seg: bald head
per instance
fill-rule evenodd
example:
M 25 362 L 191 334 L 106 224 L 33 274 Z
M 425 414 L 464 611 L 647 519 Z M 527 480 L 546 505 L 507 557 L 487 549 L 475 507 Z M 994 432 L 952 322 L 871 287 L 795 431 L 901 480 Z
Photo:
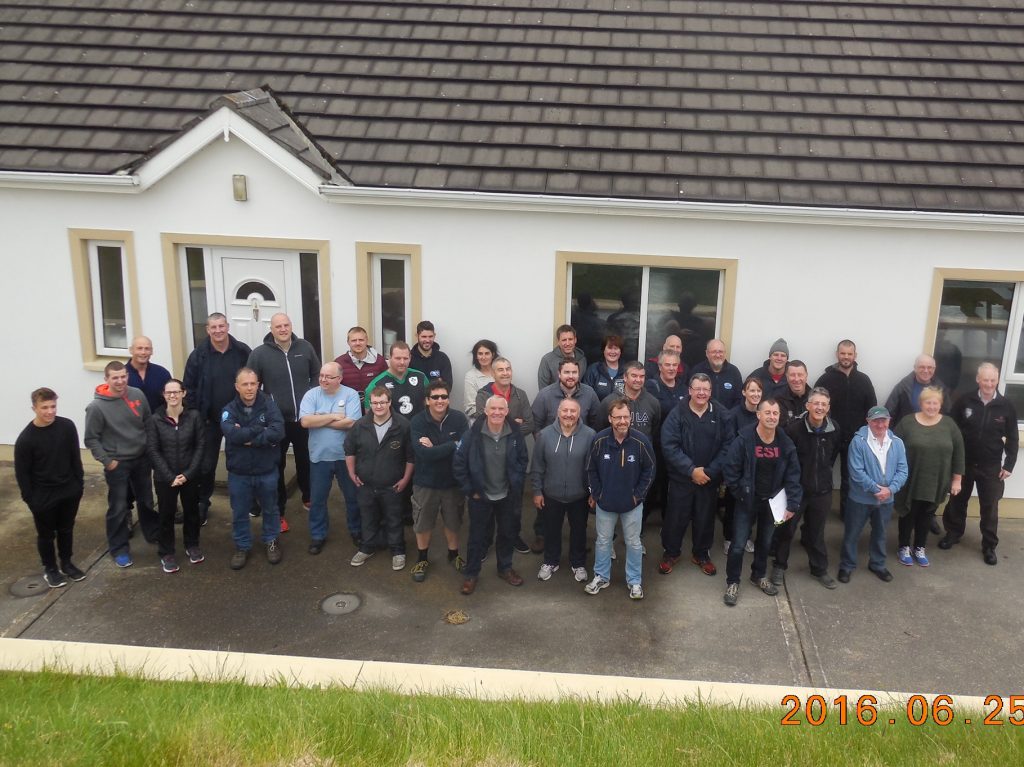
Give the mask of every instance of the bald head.
M 914 374 L 918 383 L 925 385 L 931 384 L 935 374 L 936 368 L 936 362 L 933 356 L 925 354 L 921 354 L 915 359 L 914 368 Z
M 148 337 L 142 336 L 137 336 L 132 341 L 129 350 L 131 358 L 132 366 L 137 369 L 144 369 L 148 364 L 153 352 L 152 342 Z

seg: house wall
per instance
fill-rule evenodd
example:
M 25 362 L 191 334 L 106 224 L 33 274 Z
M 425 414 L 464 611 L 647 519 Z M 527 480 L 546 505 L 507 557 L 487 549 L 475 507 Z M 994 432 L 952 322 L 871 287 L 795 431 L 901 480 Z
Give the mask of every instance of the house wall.
M 60 412 L 83 426 L 83 411 L 103 374 L 83 368 L 68 240 L 70 228 L 128 230 L 134 235 L 142 332 L 154 339 L 154 361 L 171 367 L 171 342 L 161 248 L 162 233 L 322 240 L 329 243 L 334 355 L 344 350 L 345 329 L 356 322 L 356 242 L 411 243 L 422 247 L 422 317 L 435 321 L 440 345 L 453 359 L 458 400 L 473 341 L 489 336 L 513 362 L 517 383 L 534 394 L 537 359 L 552 346 L 552 328 L 563 320 L 564 297 L 555 297 L 556 252 L 565 251 L 738 260 L 735 306 L 724 307 L 734 318 L 729 358 L 745 373 L 760 365 L 775 337 L 786 337 L 793 356 L 807 361 L 812 380 L 832 361 L 836 340 L 851 336 L 858 344 L 861 369 L 871 376 L 882 399 L 907 371 L 926 340 L 934 268 L 1020 269 L 1020 235 L 1009 232 L 942 228 L 770 222 L 710 215 L 706 218 L 616 214 L 611 207 L 605 212 L 556 212 L 327 201 L 294 181 L 267 158 L 237 139 L 215 142 L 146 191 L 134 194 L 0 188 L 0 217 L 5 235 L 2 283 L 12 297 L 8 339 L 8 371 L 0 381 L 0 394 L 8 405 L 0 411 L 0 443 L 10 445 L 31 416 L 27 394 L 36 386 L 49 385 L 60 394 Z M 248 176 L 249 201 L 232 200 L 231 175 Z M 1008 483 L 1007 496 L 1024 497 L 1024 471 Z

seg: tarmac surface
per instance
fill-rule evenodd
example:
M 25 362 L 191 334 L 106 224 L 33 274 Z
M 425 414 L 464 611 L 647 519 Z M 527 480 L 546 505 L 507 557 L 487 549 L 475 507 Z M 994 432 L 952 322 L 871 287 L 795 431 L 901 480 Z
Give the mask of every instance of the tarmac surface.
M 971 520 L 964 541 L 949 552 L 930 546 L 931 568 L 903 567 L 895 561 L 895 524 L 890 525 L 890 567 L 895 581 L 883 584 L 866 569 L 866 532 L 859 566 L 850 583 L 828 591 L 810 576 L 803 550 L 794 545 L 785 586 L 777 597 L 764 596 L 748 579 L 751 555 L 746 556 L 738 606 L 724 606 L 724 559 L 719 527 L 712 558 L 720 572 L 711 578 L 684 559 L 668 577 L 657 573 L 660 527 L 650 524 L 645 532 L 644 601 L 629 600 L 623 578 L 624 550 L 619 540 L 610 589 L 588 596 L 565 564 L 547 583 L 535 579 L 541 556 L 516 553 L 514 565 L 527 582 L 514 589 L 496 577 L 493 557 L 486 561 L 475 595 L 460 595 L 461 578 L 445 561 L 443 535 L 435 532 L 427 581 L 417 585 L 409 575 L 416 551 L 411 530 L 406 530 L 409 567 L 393 573 L 388 552 L 381 552 L 359 569 L 347 564 L 355 551 L 345 530 L 341 493 L 332 494 L 329 507 L 334 534 L 319 557 L 308 555 L 308 522 L 295 493 L 288 500 L 291 531 L 282 535 L 283 563 L 272 567 L 258 544 L 243 571 L 227 567 L 233 548 L 226 490 L 216 491 L 209 525 L 201 533 L 206 562 L 190 566 L 178 540 L 179 574 L 162 573 L 154 545 L 145 543 L 138 531 L 131 542 L 135 566 L 122 570 L 105 554 L 105 486 L 100 475 L 90 473 L 76 528 L 75 562 L 88 573 L 86 580 L 53 590 L 43 586 L 30 513 L 20 500 L 11 465 L 0 465 L 0 537 L 5 549 L 0 565 L 0 636 L 270 654 L 693 680 L 986 696 L 1024 693 L 1024 655 L 1020 651 L 1022 612 L 1017 594 L 1024 553 L 1024 519 L 1001 522 L 998 567 L 983 564 L 976 518 Z M 834 576 L 842 527 L 836 516 L 826 528 Z M 349 614 L 329 615 L 321 605 L 349 605 L 360 602 Z M 447 611 L 462 610 L 470 620 L 457 626 L 443 619 Z M 27 586 L 33 595 L 22 598 L 11 593 Z M 533 522 L 532 505 L 524 510 L 524 520 Z

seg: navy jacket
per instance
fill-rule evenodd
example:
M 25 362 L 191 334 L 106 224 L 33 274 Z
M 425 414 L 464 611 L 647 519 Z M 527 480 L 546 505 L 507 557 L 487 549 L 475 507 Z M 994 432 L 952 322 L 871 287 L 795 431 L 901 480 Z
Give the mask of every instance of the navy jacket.
M 731 412 L 716 401 L 711 400 L 702 422 L 691 409 L 688 402 L 679 403 L 665 421 L 661 433 L 661 447 L 670 479 L 677 482 L 690 483 L 693 470 L 699 466 L 693 459 L 698 454 L 709 453 L 712 457 L 703 468 L 715 483 L 720 480 L 729 445 L 733 441 L 736 430 Z M 698 440 L 704 440 L 706 444 L 697 445 Z
M 221 430 L 225 438 L 226 465 L 229 473 L 251 476 L 257 476 L 277 471 L 280 458 L 279 442 L 284 438 L 284 421 L 280 409 L 270 397 L 259 391 L 251 408 L 247 409 L 238 396 L 226 405 L 221 414 Z
M 415 486 L 439 489 L 455 488 L 459 485 L 453 473 L 453 459 L 457 447 L 468 427 L 468 418 L 459 410 L 449 409 L 441 424 L 435 420 L 428 409 L 416 414 L 412 419 L 410 426 L 412 447 L 415 457 L 415 466 L 413 480 Z M 432 443 L 432 447 L 426 447 L 419 443 L 421 437 L 427 437 Z
M 754 436 L 756 426 L 750 426 L 741 430 L 730 446 L 724 469 L 724 479 L 739 504 L 743 504 L 749 511 L 754 505 L 755 468 L 756 464 L 755 453 L 756 440 Z M 803 496 L 800 466 L 794 443 L 782 429 L 777 429 L 776 433 L 782 455 L 775 465 L 775 474 L 772 485 L 772 496 L 785 487 L 787 499 L 787 510 L 794 512 L 799 510 Z
M 655 470 L 655 458 L 651 441 L 639 431 L 631 428 L 625 440 L 620 444 L 616 438 L 610 426 L 598 433 L 591 447 L 587 462 L 588 482 L 591 496 L 604 512 L 623 513 L 631 511 L 643 502 L 653 482 Z
M 214 402 L 213 382 L 210 375 L 210 355 L 217 353 L 213 349 L 210 339 L 206 338 L 191 352 L 186 363 L 183 384 L 188 393 L 185 406 L 195 408 L 205 419 L 217 417 L 217 412 L 227 403 Z M 251 351 L 249 346 L 228 335 L 228 347 L 223 354 L 235 371 L 246 365 Z
M 694 365 L 690 375 L 691 376 L 701 373 L 708 375 L 712 383 L 712 399 L 721 403 L 725 408 L 730 409 L 742 402 L 742 390 L 743 378 L 738 368 L 726 360 L 721 371 L 715 372 L 708 361 L 704 360 Z
M 484 447 L 482 431 L 486 421 L 486 417 L 479 417 L 464 434 L 462 441 L 455 453 L 453 468 L 455 476 L 467 497 L 471 497 L 475 494 L 484 497 L 484 457 L 482 451 Z M 517 499 L 522 495 L 528 464 L 528 454 L 524 437 L 516 423 L 507 417 L 506 422 L 511 430 L 506 457 L 507 476 L 510 487 L 509 495 Z

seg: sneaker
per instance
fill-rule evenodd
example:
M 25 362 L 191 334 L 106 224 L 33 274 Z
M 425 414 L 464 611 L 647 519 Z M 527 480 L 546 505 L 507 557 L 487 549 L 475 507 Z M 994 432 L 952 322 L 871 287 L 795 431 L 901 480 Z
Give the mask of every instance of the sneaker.
M 577 582 L 585 582 L 588 578 L 588 573 L 585 567 L 573 567 L 572 570 L 574 577 Z
M 817 580 L 826 588 L 831 590 L 837 588 L 837 582 L 827 573 L 817 576 Z
M 286 518 L 282 517 L 280 519 L 280 532 L 285 533 L 289 531 L 290 527 L 288 523 Z
M 637 583 L 638 584 L 629 584 L 629 595 L 630 599 L 635 600 L 640 600 L 644 598 L 643 588 L 641 584 Z
M 197 547 L 190 547 L 185 550 L 191 564 L 199 564 L 205 561 L 205 557 L 200 548 L 196 546 Z
M 728 606 L 734 606 L 737 604 L 739 583 L 732 583 L 727 585 L 727 588 L 723 597 L 724 603 Z
M 236 549 L 230 560 L 230 567 L 234 570 L 240 570 L 246 565 L 249 554 L 249 551 L 245 549 Z
M 769 596 L 775 596 L 779 593 L 778 588 L 769 578 L 762 578 L 759 580 L 754 580 L 752 577 L 751 581 L 760 588 L 762 592 Z
M 87 574 L 80 569 L 71 562 L 68 561 L 61 564 L 60 570 L 72 581 L 83 581 Z
M 599 576 L 595 575 L 592 581 L 584 587 L 586 593 L 596 595 L 601 590 L 610 586 L 609 581 Z
M 357 551 L 350 561 L 350 566 L 357 567 L 362 565 L 374 555 L 374 552 L 365 553 L 361 551 Z
M 425 581 L 429 564 L 428 560 L 419 560 L 413 567 L 411 572 L 413 581 L 420 583 Z
M 530 553 L 531 550 L 529 545 L 524 542 L 520 535 L 516 540 L 514 544 L 514 550 L 519 553 L 525 554 Z
M 130 555 L 126 552 L 115 555 L 114 560 L 116 565 L 120 568 L 127 568 L 133 566 L 133 561 Z
M 278 539 L 274 539 L 266 545 L 266 554 L 269 563 L 273 565 L 279 564 L 282 560 L 283 552 Z
M 560 565 L 552 565 L 545 563 L 540 568 L 537 574 L 537 579 L 540 580 L 545 581 L 549 580 L 554 572 L 558 571 Z
M 404 569 L 406 565 L 406 554 L 396 554 L 392 556 L 392 562 L 391 566 L 393 571 L 400 571 Z
M 58 588 L 66 586 L 68 581 L 64 574 L 56 569 L 49 569 L 49 568 L 44 571 L 43 579 L 50 588 Z
M 774 585 L 779 586 L 783 585 L 785 576 L 785 570 L 778 566 L 773 566 L 771 571 L 770 578 L 771 581 Z
M 902 565 L 909 566 L 913 566 L 913 558 L 911 557 L 910 546 L 905 546 L 898 549 L 897 559 Z
M 923 547 L 916 547 L 914 550 L 914 558 L 919 566 L 928 567 L 930 563 L 926 555 L 926 549 Z
M 207 525 L 209 520 L 209 506 L 205 506 L 200 508 L 200 526 L 203 527 Z
M 261 516 L 261 509 L 257 508 L 249 511 L 249 518 L 257 518 Z
M 461 572 L 465 565 L 465 560 L 460 556 L 462 555 L 457 555 L 454 559 L 450 560 L 450 563 L 457 572 Z
M 753 554 L 755 550 L 755 545 L 753 539 L 748 539 L 744 546 L 744 552 Z
M 178 572 L 180 568 L 179 567 L 174 556 L 172 555 L 167 555 L 160 558 L 161 567 L 164 573 L 171 574 Z
M 665 555 L 658 566 L 658 572 L 666 575 L 671 573 L 675 564 L 677 563 L 679 558 L 668 555 Z
M 311 501 L 307 500 L 303 500 L 305 501 L 302 501 L 302 506 L 304 510 L 308 512 L 310 510 L 311 506 Z

